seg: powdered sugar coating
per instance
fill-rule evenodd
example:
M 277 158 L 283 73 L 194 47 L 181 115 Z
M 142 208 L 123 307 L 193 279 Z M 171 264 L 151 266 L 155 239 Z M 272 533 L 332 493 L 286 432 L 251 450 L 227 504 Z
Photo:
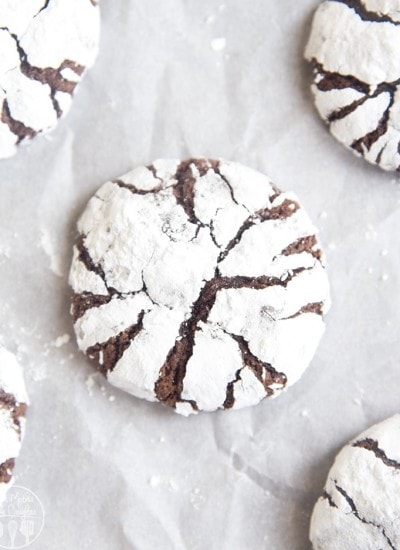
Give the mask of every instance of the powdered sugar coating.
M 4 347 L 0 346 L 0 502 L 3 501 L 8 488 L 12 482 L 12 472 L 15 460 L 18 457 L 25 428 L 25 415 L 28 399 L 22 374 L 22 371 L 14 355 L 7 351 Z
M 400 547 L 400 415 L 396 415 L 365 431 L 343 448 L 336 458 L 328 476 L 323 495 L 315 506 L 312 517 L 310 531 L 310 538 L 316 550 L 352 550 L 356 548 L 368 550 L 392 550 Z
M 92 65 L 97 54 L 99 33 L 99 10 L 94 0 L 6 0 L 2 0 L 0 30 L 0 100 L 1 106 L 0 129 L 0 158 L 11 157 L 16 151 L 16 147 L 20 142 L 30 139 L 39 133 L 51 130 L 56 124 L 58 119 L 68 111 L 74 89 L 81 78 L 85 68 Z
M 324 329 L 323 315 L 329 306 L 329 287 L 315 228 L 293 194 L 280 192 L 266 176 L 236 163 L 193 158 L 189 161 L 159 160 L 149 167 L 138 168 L 116 181 L 105 183 L 89 202 L 78 224 L 80 236 L 76 245 L 70 275 L 70 283 L 74 291 L 72 312 L 79 347 L 94 361 L 111 383 L 139 397 L 163 402 L 183 414 L 221 408 L 238 408 L 258 403 L 263 397 L 276 395 L 299 378 L 311 360 Z
M 400 163 L 400 0 L 326 0 L 320 5 L 315 14 L 310 37 L 304 55 L 312 63 L 314 70 L 314 81 L 312 89 L 317 109 L 337 140 L 368 161 L 386 170 L 399 170 Z

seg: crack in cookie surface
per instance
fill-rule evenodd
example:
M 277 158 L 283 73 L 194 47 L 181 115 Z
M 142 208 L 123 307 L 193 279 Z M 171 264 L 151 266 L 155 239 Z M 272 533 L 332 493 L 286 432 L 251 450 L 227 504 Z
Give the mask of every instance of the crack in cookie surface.
M 15 459 L 13 458 L 9 458 L 11 459 L 8 459 L 0 465 L 0 483 L 8 483 L 11 481 L 12 477 L 12 473 L 14 469 L 15 465 Z
M 18 137 L 18 142 L 22 141 L 25 138 L 33 138 L 36 134 L 35 130 L 26 126 L 21 122 L 15 119 L 11 115 L 10 110 L 8 104 L 7 99 L 4 99 L 2 108 L 1 121 L 6 124 L 12 133 Z
M 390 547 L 391 549 L 396 550 L 396 548 L 386 533 L 384 527 L 381 525 L 369 520 L 361 515 L 354 501 L 344 488 L 335 483 L 335 488 L 342 496 L 350 507 L 352 515 L 359 521 L 364 524 L 371 526 L 379 530 Z
M 94 361 L 99 371 L 104 375 L 112 371 L 117 363 L 132 343 L 137 335 L 140 333 L 143 327 L 143 321 L 146 311 L 142 310 L 139 315 L 136 323 L 130 327 L 124 330 L 117 335 L 104 342 L 88 347 L 86 353 L 89 358 Z
M 12 420 L 15 428 L 18 433 L 21 434 L 21 418 L 25 418 L 27 407 L 26 403 L 21 403 L 17 401 L 14 394 L 7 392 L 0 388 L 0 407 L 8 411 Z
M 371 438 L 367 438 L 353 443 L 353 447 L 357 447 L 373 452 L 373 454 L 387 466 L 396 470 L 400 470 L 400 462 L 392 459 L 388 458 L 384 450 L 379 448 L 379 443 Z
M 367 9 L 364 3 L 360 0 L 332 0 L 344 4 L 351 9 L 355 11 L 360 18 L 364 21 L 369 22 L 386 23 L 390 23 L 394 25 L 400 25 L 400 22 L 394 20 L 388 15 Z
M 249 344 L 243 336 L 234 335 L 230 335 L 238 344 L 242 358 L 243 364 L 243 368 L 247 367 L 251 370 L 259 381 L 264 386 L 267 397 L 274 395 L 274 390 L 272 386 L 278 387 L 282 389 L 286 386 L 287 378 L 285 374 L 276 371 L 272 366 L 272 365 L 261 360 L 251 352 Z M 228 388 L 230 384 L 228 384 L 227 391 L 227 400 L 231 392 Z M 233 385 L 238 381 L 236 379 Z M 234 399 L 233 402 L 231 406 L 234 404 Z
M 311 235 L 309 236 L 300 238 L 288 246 L 282 251 L 282 255 L 287 256 L 296 254 L 300 254 L 304 252 L 311 254 L 314 258 L 320 261 L 322 260 L 322 252 L 319 246 L 319 244 L 315 235 Z

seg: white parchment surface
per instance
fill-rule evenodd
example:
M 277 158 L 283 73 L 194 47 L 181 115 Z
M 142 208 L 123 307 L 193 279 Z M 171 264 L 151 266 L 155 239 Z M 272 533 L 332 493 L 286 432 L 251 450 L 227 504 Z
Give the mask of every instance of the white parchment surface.
M 310 72 L 302 57 L 316 0 L 225 0 L 102 0 L 102 35 L 99 59 L 81 83 L 70 113 L 49 136 L 38 138 L 0 166 L 0 337 L 23 364 L 31 400 L 24 446 L 16 469 L 16 481 L 38 495 L 46 512 L 44 529 L 32 550 L 129 550 L 309 550 L 308 525 L 313 504 L 320 493 L 333 457 L 345 442 L 369 426 L 399 411 L 400 345 L 397 332 L 400 319 L 399 266 L 400 188 L 395 174 L 387 174 L 354 157 L 331 138 L 315 112 L 309 90 Z M 332 287 L 333 306 L 327 320 L 327 330 L 314 361 L 299 383 L 275 400 L 267 400 L 252 409 L 182 418 L 163 407 L 135 399 L 110 387 L 78 351 L 73 336 L 67 280 L 76 221 L 90 196 L 102 183 L 157 158 L 195 156 L 222 157 L 238 161 L 267 173 L 283 189 L 295 191 L 321 231 Z

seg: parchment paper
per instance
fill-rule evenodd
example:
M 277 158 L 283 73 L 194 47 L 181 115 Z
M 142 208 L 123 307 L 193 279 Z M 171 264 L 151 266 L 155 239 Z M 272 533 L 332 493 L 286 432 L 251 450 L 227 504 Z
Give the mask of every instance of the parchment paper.
M 354 157 L 331 138 L 315 112 L 309 92 L 310 73 L 302 57 L 316 0 L 226 0 L 225 4 L 212 0 L 102 0 L 102 32 L 100 53 L 96 65 L 83 80 L 70 113 L 52 134 L 20 149 L 17 156 L 0 164 L 0 319 L 3 342 L 17 354 L 24 367 L 31 400 L 26 437 L 16 471 L 16 482 L 37 493 L 46 511 L 44 531 L 31 549 L 240 550 L 308 550 L 308 526 L 312 507 L 321 490 L 333 458 L 344 443 L 370 425 L 399 411 L 399 358 L 398 325 L 400 318 L 399 267 L 400 188 L 394 175 L 385 173 Z M 67 280 L 76 220 L 93 192 L 107 180 L 159 157 L 183 157 L 202 155 L 239 161 L 269 174 L 281 188 L 296 191 L 322 233 L 332 287 L 333 306 L 327 320 L 327 332 L 312 364 L 299 383 L 275 400 L 266 400 L 255 408 L 182 418 L 158 405 L 144 402 L 112 389 L 78 352 L 73 336 Z

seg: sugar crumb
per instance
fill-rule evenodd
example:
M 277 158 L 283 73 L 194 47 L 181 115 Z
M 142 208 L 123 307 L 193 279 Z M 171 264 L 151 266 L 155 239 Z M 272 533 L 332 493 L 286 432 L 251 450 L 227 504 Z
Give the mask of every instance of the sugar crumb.
M 53 346 L 57 348 L 59 348 L 67 344 L 70 340 L 70 335 L 66 333 L 62 335 L 61 335 L 55 339 L 52 343 Z
M 149 485 L 154 488 L 159 486 L 161 482 L 160 476 L 154 475 L 149 478 Z
M 223 37 L 218 37 L 220 38 L 216 38 L 211 41 L 211 47 L 215 52 L 219 52 L 224 50 L 226 46 L 226 39 Z
M 93 388 L 95 384 L 94 378 L 95 376 L 95 374 L 88 376 L 86 380 L 86 386 L 90 397 L 91 396 L 93 395 Z
M 168 485 L 171 491 L 176 492 L 178 491 L 179 487 L 176 481 L 172 479 L 170 479 L 168 483 Z

